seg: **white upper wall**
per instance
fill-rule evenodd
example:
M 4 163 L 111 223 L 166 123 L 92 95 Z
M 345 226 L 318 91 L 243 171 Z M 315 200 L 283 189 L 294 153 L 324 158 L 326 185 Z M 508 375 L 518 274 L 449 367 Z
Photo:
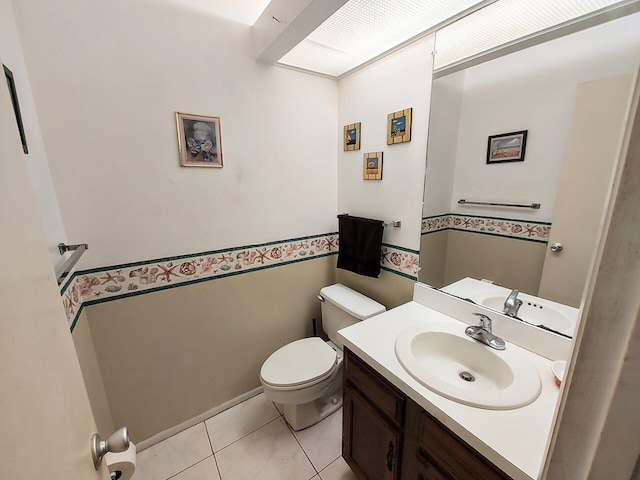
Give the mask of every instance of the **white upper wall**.
M 38 208 L 43 224 L 48 249 L 52 265 L 56 266 L 63 261 L 58 251 L 57 244 L 63 242 L 68 242 L 61 216 L 56 195 L 53 184 L 32 93 L 31 87 L 15 22 L 13 8 L 10 0 L 0 0 L 0 57 L 4 63 L 13 73 L 29 152 L 20 159 L 26 163 Z M 18 130 L 15 123 L 10 126 L 18 137 Z M 16 204 L 16 214 L 20 214 L 20 206 Z M 5 85 L 4 72 L 0 72 L 3 79 L 1 84 Z
M 114 0 L 109 2 L 62 0 L 38 0 L 14 3 L 15 12 L 62 214 L 69 237 L 90 246 L 79 266 L 87 268 L 252 244 L 335 231 L 337 206 L 336 163 L 337 85 L 335 81 L 253 62 L 251 28 L 171 2 L 149 2 L 145 0 Z M 179 168 L 175 119 L 176 111 L 221 117 L 224 168 Z
M 640 62 L 640 14 L 635 14 L 578 33 L 555 40 L 467 69 L 465 75 L 458 135 L 456 161 L 450 211 L 458 213 L 548 221 L 552 220 L 557 184 L 564 157 L 565 146 L 569 130 L 576 88 L 579 83 L 636 71 Z M 487 136 L 528 129 L 525 161 L 486 165 Z M 467 200 L 542 203 L 541 210 L 509 209 L 458 206 L 457 202 L 461 197 Z M 435 114 L 431 120 L 435 127 L 439 121 Z M 430 192 L 426 191 L 426 199 L 429 204 Z
M 402 228 L 385 228 L 383 242 L 419 251 L 420 237 L 420 228 L 430 102 L 434 39 L 432 34 L 344 78 L 339 81 L 339 134 L 341 138 L 344 125 L 361 122 L 361 150 L 343 152 L 342 140 L 338 144 L 338 212 L 388 221 L 402 220 Z M 411 141 L 387 146 L 387 114 L 413 107 Z M 382 180 L 363 180 L 363 157 L 365 153 L 383 151 L 383 171 Z

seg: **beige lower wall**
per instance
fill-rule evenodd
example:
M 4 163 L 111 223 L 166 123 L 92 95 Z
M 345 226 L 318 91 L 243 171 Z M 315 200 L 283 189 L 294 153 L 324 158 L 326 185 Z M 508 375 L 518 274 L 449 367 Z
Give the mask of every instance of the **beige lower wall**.
M 102 376 L 106 395 L 115 426 L 128 426 L 132 440 L 138 442 L 199 415 L 259 386 L 259 371 L 263 362 L 271 353 L 284 344 L 311 334 L 312 318 L 320 319 L 320 306 L 315 296 L 323 286 L 335 283 L 335 255 L 128 298 L 86 307 L 86 314 Z
M 454 230 L 448 230 L 423 236 L 421 246 L 421 265 L 420 280 L 437 287 L 449 284 L 466 277 L 491 280 L 506 287 L 516 289 L 532 295 L 537 295 L 546 251 L 546 244 L 513 238 Z M 435 284 L 441 277 L 442 285 Z M 433 240 L 424 237 L 435 237 Z
M 73 329 L 72 336 L 76 352 L 79 362 L 85 386 L 98 431 L 102 438 L 108 438 L 115 430 L 113 420 L 108 402 L 101 371 L 88 322 L 85 309 L 79 316 Z

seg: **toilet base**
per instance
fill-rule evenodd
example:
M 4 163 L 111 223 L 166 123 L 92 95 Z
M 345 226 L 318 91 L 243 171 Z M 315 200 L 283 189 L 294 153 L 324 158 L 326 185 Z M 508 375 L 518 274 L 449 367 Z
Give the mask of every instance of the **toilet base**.
M 341 407 L 343 402 L 342 388 L 339 390 L 327 393 L 317 400 L 303 404 L 277 404 L 278 409 L 281 411 L 286 421 L 294 431 L 298 431 L 316 424 Z

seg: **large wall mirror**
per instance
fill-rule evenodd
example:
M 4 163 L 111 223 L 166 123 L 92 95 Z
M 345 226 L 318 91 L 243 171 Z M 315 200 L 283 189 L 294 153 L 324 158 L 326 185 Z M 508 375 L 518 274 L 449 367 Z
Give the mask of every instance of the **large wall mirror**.
M 602 219 L 626 121 L 629 99 L 640 60 L 640 14 L 633 14 L 440 77 L 436 74 L 433 82 L 421 244 L 419 281 L 569 337 L 573 335 L 586 279 L 600 235 Z M 525 149 L 522 136 L 505 136 L 491 146 L 490 137 L 527 131 Z M 521 206 L 484 205 L 480 203 L 516 204 Z

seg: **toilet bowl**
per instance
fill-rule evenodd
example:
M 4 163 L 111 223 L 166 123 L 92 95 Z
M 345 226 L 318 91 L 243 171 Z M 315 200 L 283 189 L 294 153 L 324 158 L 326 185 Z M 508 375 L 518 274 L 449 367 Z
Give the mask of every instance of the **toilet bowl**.
M 342 345 L 337 336 L 338 330 L 387 310 L 384 306 L 365 296 L 341 284 L 336 284 L 322 289 L 320 293 L 323 329 L 330 339 L 326 342 L 319 337 L 312 337 L 294 341 L 275 351 L 264 363 L 261 369 L 260 378 L 266 397 L 275 402 L 289 425 L 297 431 L 315 424 L 342 406 Z

